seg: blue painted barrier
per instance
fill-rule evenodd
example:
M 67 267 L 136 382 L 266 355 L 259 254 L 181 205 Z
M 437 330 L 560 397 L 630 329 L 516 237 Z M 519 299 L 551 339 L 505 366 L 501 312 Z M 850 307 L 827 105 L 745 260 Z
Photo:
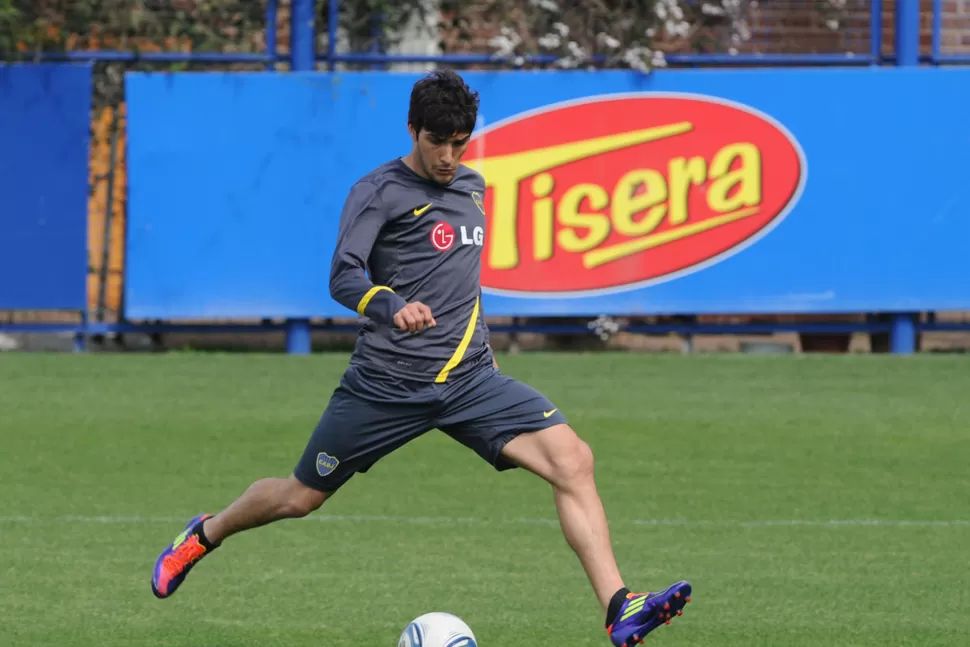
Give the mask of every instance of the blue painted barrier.
M 0 310 L 82 310 L 86 309 L 88 165 L 92 77 L 90 64 L 0 65 Z
M 831 69 L 827 70 L 660 71 L 648 76 L 625 72 L 470 72 L 464 76 L 482 94 L 481 122 L 464 161 L 483 171 L 489 185 L 483 200 L 490 219 L 483 256 L 484 311 L 493 316 L 559 316 L 663 314 L 905 312 L 970 308 L 965 242 L 970 236 L 970 148 L 953 143 L 969 141 L 970 69 Z M 417 75 L 361 72 L 342 74 L 129 75 L 130 178 L 129 265 L 126 299 L 132 318 L 263 317 L 302 318 L 351 316 L 328 297 L 327 280 L 338 215 L 349 186 L 369 169 L 410 149 L 404 124 L 409 90 Z

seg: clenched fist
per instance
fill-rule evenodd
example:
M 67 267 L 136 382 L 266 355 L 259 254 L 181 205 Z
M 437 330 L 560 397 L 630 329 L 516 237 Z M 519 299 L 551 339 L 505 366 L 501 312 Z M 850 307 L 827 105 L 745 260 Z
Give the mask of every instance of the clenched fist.
M 394 325 L 399 329 L 408 331 L 412 333 L 420 331 L 427 327 L 434 327 L 436 323 L 432 315 L 430 308 L 421 302 L 409 303 L 395 314 L 393 318 Z

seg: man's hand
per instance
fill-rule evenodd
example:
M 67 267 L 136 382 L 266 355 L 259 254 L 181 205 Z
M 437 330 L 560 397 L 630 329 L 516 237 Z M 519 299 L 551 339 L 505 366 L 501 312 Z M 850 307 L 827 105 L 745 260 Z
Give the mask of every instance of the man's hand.
M 437 326 L 429 307 L 420 302 L 409 303 L 395 314 L 393 318 L 394 325 L 399 329 L 408 331 L 412 333 L 420 331 L 427 327 Z

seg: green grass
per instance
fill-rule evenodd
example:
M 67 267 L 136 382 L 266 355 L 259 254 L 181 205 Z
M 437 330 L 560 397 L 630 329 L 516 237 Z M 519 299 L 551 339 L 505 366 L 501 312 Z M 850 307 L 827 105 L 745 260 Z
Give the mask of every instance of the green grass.
M 257 478 L 290 473 L 347 360 L 345 356 L 169 355 L 141 356 L 0 355 L 0 645 L 268 647 L 393 645 L 409 619 L 429 610 L 449 610 L 467 619 L 484 647 L 607 646 L 599 610 L 578 562 L 561 538 L 548 485 L 521 470 L 499 474 L 451 439 L 435 431 L 382 461 L 308 519 L 286 521 L 236 536 L 196 568 L 179 593 L 165 602 L 154 599 L 148 586 L 154 558 L 193 513 L 220 510 Z M 694 599 L 682 618 L 652 634 L 647 644 L 687 647 L 969 645 L 968 547 L 970 539 L 970 361 L 957 357 L 777 357 L 542 354 L 500 358 L 504 370 L 547 392 L 593 448 L 619 562 L 631 588 L 648 590 L 685 577 L 695 585 Z

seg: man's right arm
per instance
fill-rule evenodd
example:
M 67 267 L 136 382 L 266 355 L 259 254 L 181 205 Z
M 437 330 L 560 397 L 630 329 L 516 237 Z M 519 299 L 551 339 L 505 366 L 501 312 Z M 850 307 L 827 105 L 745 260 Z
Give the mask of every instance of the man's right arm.
M 375 241 L 387 217 L 377 185 L 362 180 L 352 187 L 341 214 L 335 252 L 332 259 L 330 278 L 330 295 L 340 304 L 381 324 L 392 325 L 396 314 L 408 304 L 388 286 L 375 285 L 366 274 L 366 265 Z

